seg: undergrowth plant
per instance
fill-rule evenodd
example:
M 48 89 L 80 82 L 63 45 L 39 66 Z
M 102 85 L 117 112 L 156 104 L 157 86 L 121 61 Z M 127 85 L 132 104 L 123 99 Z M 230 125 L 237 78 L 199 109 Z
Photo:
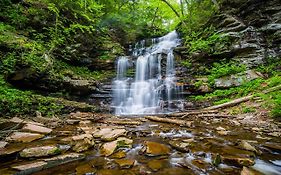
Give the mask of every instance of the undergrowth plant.
M 229 75 L 239 73 L 245 71 L 246 71 L 246 66 L 244 64 L 240 64 L 232 61 L 231 62 L 225 63 L 224 62 L 220 63 L 214 63 L 211 69 L 209 69 L 208 74 L 209 72 L 208 79 L 209 83 L 212 85 L 214 84 L 215 80 L 215 79 L 223 77 Z
M 3 76 L 0 76 L 0 116 L 3 115 L 7 116 L 20 115 L 33 115 L 37 111 L 41 112 L 44 116 L 50 116 L 61 113 L 64 106 L 58 103 L 56 99 L 51 97 L 45 97 L 41 95 L 37 95 L 33 92 L 31 91 L 25 91 L 13 88 L 8 84 L 5 81 Z
M 213 27 L 208 27 L 203 30 L 198 29 L 200 30 L 193 31 L 188 35 L 185 36 L 184 40 L 187 47 L 189 53 L 200 52 L 204 52 L 208 54 L 218 54 L 227 47 L 227 42 L 228 44 L 229 40 L 227 36 L 219 33 L 216 33 L 216 29 Z

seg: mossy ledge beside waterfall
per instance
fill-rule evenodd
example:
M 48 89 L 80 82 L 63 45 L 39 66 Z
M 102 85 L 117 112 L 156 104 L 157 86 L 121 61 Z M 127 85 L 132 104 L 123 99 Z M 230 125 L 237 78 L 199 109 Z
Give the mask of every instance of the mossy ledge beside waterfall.
M 113 82 L 113 105 L 116 115 L 134 115 L 151 114 L 164 113 L 177 110 L 177 108 L 171 106 L 172 100 L 178 100 L 180 96 L 179 90 L 180 92 L 181 87 L 177 86 L 175 74 L 175 70 L 173 49 L 180 44 L 180 40 L 176 31 L 173 31 L 163 37 L 151 39 L 151 46 L 145 48 L 145 40 L 137 43 L 132 51 L 132 57 L 137 59 L 135 65 L 135 76 L 132 78 L 126 76 L 128 70 L 133 64 L 129 57 L 121 56 L 117 61 L 117 74 L 116 78 Z

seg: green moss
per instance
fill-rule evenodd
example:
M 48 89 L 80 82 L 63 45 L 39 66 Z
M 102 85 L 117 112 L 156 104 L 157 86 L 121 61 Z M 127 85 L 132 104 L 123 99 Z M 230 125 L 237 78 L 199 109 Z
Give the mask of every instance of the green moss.
M 192 63 L 188 60 L 183 60 L 179 63 L 182 65 L 186 67 L 187 68 L 191 68 L 192 67 Z
M 251 113 L 256 112 L 256 109 L 253 107 L 251 107 L 243 106 L 242 111 L 242 113 Z
M 67 77 L 65 76 L 72 77 L 78 79 L 85 79 L 96 80 L 100 81 L 113 76 L 115 72 L 111 71 L 92 71 L 87 68 L 88 67 L 83 67 L 75 66 L 71 65 L 59 60 L 54 60 L 54 66 L 52 72 L 53 76 L 62 78 Z
M 202 52 L 204 52 L 208 54 L 219 54 L 224 50 L 226 49 L 229 42 L 229 38 L 225 35 L 217 33 L 215 28 L 211 26 L 206 28 L 202 30 L 202 29 L 195 30 L 189 33 L 190 34 L 185 34 L 184 38 L 185 42 L 184 44 L 187 46 L 188 50 L 189 53 Z
M 220 63 L 214 63 L 212 67 L 208 72 L 209 72 L 208 79 L 209 82 L 212 86 L 214 83 L 215 79 L 219 78 L 233 74 L 239 73 L 245 71 L 246 71 L 246 66 L 242 64 L 236 63 L 232 61 L 231 62 L 225 63 L 224 62 Z
M 135 72 L 135 70 L 133 69 L 128 69 L 126 73 L 127 78 L 128 77 L 132 76 L 130 77 L 134 76 Z
M 127 141 L 121 140 L 119 141 L 117 141 L 117 148 L 115 149 L 124 148 L 128 148 L 131 146 L 125 142 Z
M 260 86 L 262 85 L 261 84 L 266 81 L 262 79 L 258 79 L 248 82 L 245 83 L 238 87 L 235 87 L 227 89 L 223 89 L 215 90 L 214 92 L 204 95 L 196 96 L 192 97 L 196 100 L 208 100 L 215 99 L 220 100 L 223 98 L 230 98 L 230 99 L 242 97 L 247 95 L 252 92 L 258 92 L 264 88 Z
M 273 92 L 266 94 L 258 94 L 257 96 L 261 97 L 264 101 L 263 107 L 265 107 L 265 108 L 270 110 L 270 113 L 272 117 L 280 118 L 281 116 L 281 90 Z M 281 78 L 280 79 L 281 81 Z
M 256 68 L 257 71 L 262 73 L 263 74 L 267 74 L 269 76 L 273 76 L 277 74 L 281 75 L 280 74 L 281 66 L 281 57 L 269 57 L 265 59 L 265 63 L 261 65 Z
M 197 89 L 201 87 L 201 86 L 205 83 L 201 80 L 198 81 L 194 83 L 195 88 L 197 88 Z
M 59 104 L 56 100 L 55 98 L 38 95 L 31 91 L 24 91 L 13 88 L 6 83 L 3 77 L 4 76 L 0 76 L 0 115 L 10 115 L 8 116 L 17 115 L 28 115 L 33 114 L 37 111 L 39 111 L 44 115 L 49 116 L 53 115 L 58 114 L 62 111 L 63 107 L 63 105 Z
M 232 101 L 228 98 L 224 98 L 224 99 L 217 101 L 214 102 L 214 105 L 217 105 L 229 102 L 230 101 Z
M 266 80 L 262 79 L 258 79 L 245 83 L 238 87 L 231 88 L 222 90 L 215 90 L 214 92 L 204 95 L 192 96 L 191 98 L 197 101 L 201 101 L 202 102 L 207 100 L 209 101 L 213 101 L 214 105 L 216 105 L 224 103 L 237 98 L 246 96 L 250 94 L 252 94 L 261 97 L 264 101 L 264 107 L 269 110 L 271 111 L 271 115 L 274 117 L 280 117 L 281 115 L 281 90 L 265 94 L 260 93 L 261 91 L 281 84 L 281 76 L 277 75 L 274 76 Z M 248 107 L 244 107 L 242 110 L 243 113 L 252 112 L 254 112 L 255 109 Z
M 264 100 L 264 104 L 263 106 L 271 111 L 271 113 L 270 111 L 272 117 L 281 117 L 281 90 L 280 90 L 266 94 L 262 94 L 260 93 L 256 95 L 260 97 Z M 277 72 L 276 75 L 268 79 L 264 84 L 264 86 L 273 87 L 281 84 L 281 77 L 279 72 Z

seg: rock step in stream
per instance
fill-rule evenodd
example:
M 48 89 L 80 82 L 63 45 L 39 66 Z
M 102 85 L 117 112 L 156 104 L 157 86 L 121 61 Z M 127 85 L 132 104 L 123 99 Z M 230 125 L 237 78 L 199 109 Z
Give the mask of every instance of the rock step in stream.
M 152 116 L 137 118 L 120 118 L 109 115 L 77 112 L 71 114 L 65 119 L 53 119 L 45 121 L 21 121 L 23 125 L 8 135 L 5 140 L 0 142 L 0 174 L 33 174 L 38 175 L 51 174 L 95 174 L 99 175 L 138 174 L 241 174 L 279 174 L 281 170 L 280 164 L 281 160 L 280 128 L 276 124 L 266 125 L 261 124 L 258 128 L 244 123 L 245 119 L 237 116 L 229 120 L 225 118 L 208 117 L 204 118 L 194 112 L 187 118 L 183 120 L 176 117 Z M 5 122 L 7 123 L 17 125 L 15 118 Z

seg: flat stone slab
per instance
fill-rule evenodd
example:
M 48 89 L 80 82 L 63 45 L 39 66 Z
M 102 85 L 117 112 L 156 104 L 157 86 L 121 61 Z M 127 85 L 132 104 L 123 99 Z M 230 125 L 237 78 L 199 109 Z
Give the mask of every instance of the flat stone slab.
M 101 138 L 104 141 L 111 141 L 121 136 L 123 136 L 128 132 L 124 129 L 114 128 L 104 128 L 100 130 L 94 133 L 93 132 L 93 136 L 97 138 Z
M 14 154 L 20 152 L 23 148 L 24 150 L 24 146 L 20 146 L 16 147 L 18 146 L 12 146 L 14 147 L 8 146 L 10 147 L 0 149 L 0 158 L 2 156 L 6 156 Z
M 12 117 L 14 118 L 10 119 L 11 122 L 16 123 L 24 123 L 25 121 L 17 117 Z
M 266 142 L 263 146 L 277 152 L 281 153 L 281 145 L 278 145 L 274 143 L 267 142 L 267 144 Z
M 81 175 L 90 174 L 88 175 L 92 174 L 95 174 L 97 170 L 91 165 L 89 164 L 86 164 L 78 166 L 75 170 L 76 170 L 76 175 Z
M 170 152 L 171 151 L 170 148 L 163 144 L 162 144 L 155 142 L 149 141 L 147 141 L 144 143 L 145 147 L 145 151 L 146 155 L 151 156 L 155 156 L 168 155 Z
M 79 126 L 88 126 L 92 124 L 93 123 L 89 120 L 84 120 L 79 122 Z
M 15 175 L 25 175 L 34 173 L 39 171 L 57 166 L 75 161 L 81 160 L 85 158 L 85 155 L 81 154 L 74 153 L 70 153 L 70 154 L 61 155 L 56 157 L 45 159 L 41 161 L 39 161 L 28 163 L 24 163 L 26 164 L 12 166 L 12 168 L 19 171 L 20 172 L 15 173 Z
M 170 141 L 169 143 L 172 147 L 181 152 L 189 152 L 189 145 L 191 144 L 179 141 Z
M 119 165 L 120 169 L 121 168 L 127 169 L 132 167 L 135 163 L 135 160 L 127 159 L 119 159 L 114 161 Z
M 94 119 L 95 118 L 93 113 L 87 112 L 74 112 L 76 113 L 71 113 L 70 116 L 71 119 L 81 120 L 85 120 Z
M 85 155 L 84 154 L 74 153 L 69 153 L 71 154 L 67 154 L 58 156 L 52 158 L 44 159 L 45 162 L 47 162 L 46 168 L 50 168 L 56 166 L 68 163 L 75 161 L 81 160 L 85 158 Z
M 70 125 L 77 124 L 81 121 L 80 120 L 70 119 L 66 120 L 65 122 Z
M 87 150 L 95 145 L 95 143 L 93 139 L 91 139 L 85 138 L 85 139 L 77 141 L 76 142 L 72 148 L 73 151 L 74 149 L 74 151 L 79 153 Z
M 157 171 L 163 168 L 164 168 L 168 161 L 167 162 L 164 158 L 164 160 L 152 160 L 147 163 L 148 167 L 154 171 Z
M 78 129 L 79 129 L 86 133 L 87 134 L 91 134 L 95 133 L 99 131 L 97 128 L 91 127 L 86 127 L 88 126 L 84 127 L 78 127 Z
M 41 146 L 43 147 L 39 147 L 27 148 L 25 149 L 20 152 L 20 156 L 26 158 L 35 157 L 39 157 L 50 156 L 58 154 L 61 152 L 59 148 L 55 146 Z
M 7 141 L 22 142 L 31 142 L 33 141 L 44 137 L 44 135 L 35 133 L 21 132 L 13 132 L 10 136 L 6 138 Z
M 249 158 L 245 158 L 229 157 L 222 157 L 223 164 L 224 163 L 228 165 L 232 165 L 235 166 L 240 167 L 247 166 L 245 167 L 253 166 L 255 163 L 255 161 Z
M 121 137 L 116 140 L 111 142 L 104 143 L 101 148 L 101 154 L 105 156 L 109 156 L 112 155 L 117 148 L 118 147 L 131 147 L 131 145 L 133 142 L 134 141 L 123 137 L 121 139 Z
M 40 133 L 44 134 L 48 134 L 52 132 L 52 129 L 41 126 L 36 125 L 32 124 L 26 124 L 22 129 L 22 130 L 32 132 Z
M 83 134 L 81 135 L 73 136 L 72 139 L 73 141 L 77 141 L 82 140 L 88 138 L 89 139 L 93 139 L 93 136 L 90 134 Z
M 256 148 L 246 141 L 245 140 L 241 140 L 238 144 L 238 146 L 242 149 L 249 151 L 256 152 L 254 153 L 259 153 Z
M 120 151 L 119 151 L 111 155 L 110 158 L 115 159 L 119 159 L 127 157 L 126 156 L 126 152 L 122 150 Z
M 21 124 L 30 124 L 34 125 L 43 126 L 44 124 L 37 122 L 32 121 L 28 121 L 22 120 L 22 119 L 17 117 L 12 117 L 14 118 L 10 119 L 10 122 Z
M 11 167 L 14 169 L 19 171 L 21 171 L 15 174 L 17 175 L 25 175 L 30 174 L 43 170 L 44 168 L 47 164 L 46 162 L 42 161 L 39 161 L 35 162 L 21 165 L 13 166 Z
M 0 149 L 6 148 L 4 147 L 8 145 L 8 142 L 2 141 L 0 141 Z

